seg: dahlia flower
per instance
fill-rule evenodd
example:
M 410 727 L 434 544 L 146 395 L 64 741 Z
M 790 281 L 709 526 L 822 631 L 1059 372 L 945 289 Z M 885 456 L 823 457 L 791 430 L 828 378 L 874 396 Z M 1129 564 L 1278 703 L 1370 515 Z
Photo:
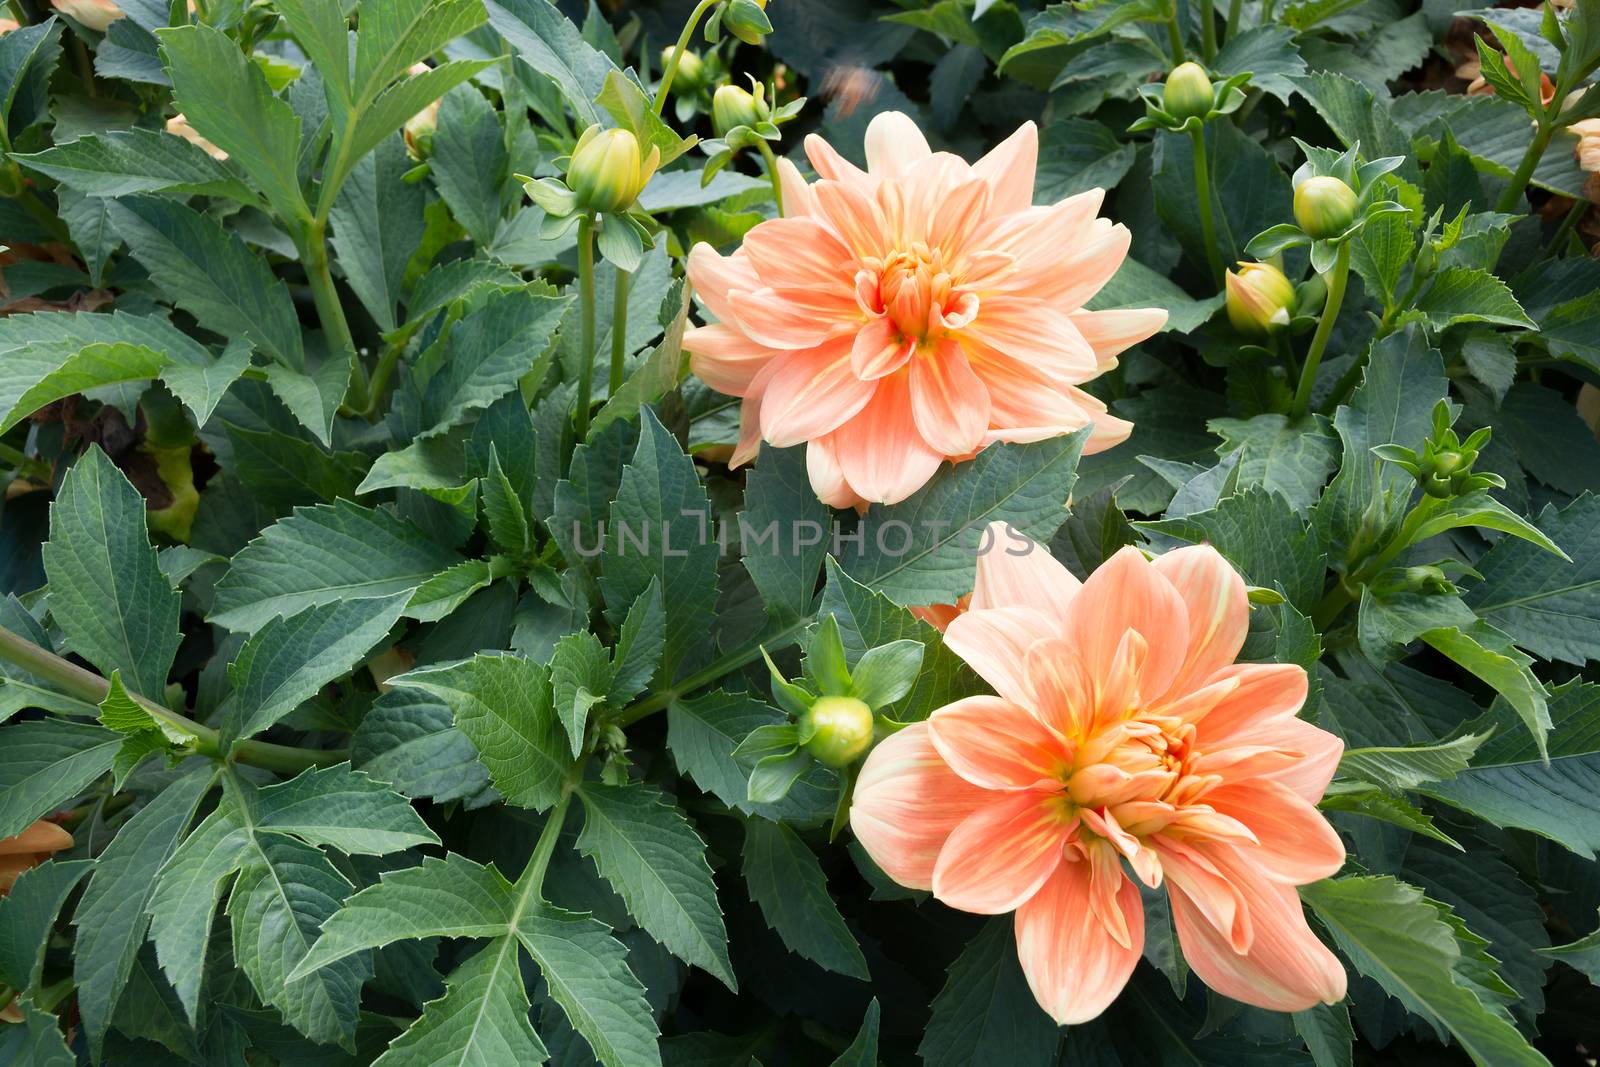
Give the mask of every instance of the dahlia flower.
M 38 819 L 19 834 L 0 840 L 0 897 L 7 896 L 19 875 L 50 858 L 53 853 L 73 846 L 74 840 L 70 833 L 57 824 Z
M 126 16 L 114 0 L 51 0 L 51 6 L 74 19 L 85 27 L 98 32 L 105 32 L 111 23 Z
M 860 773 L 849 821 L 860 842 L 890 877 L 964 911 L 989 914 L 1013 913 L 1020 962 L 1037 1001 L 1060 1024 L 1094 1019 L 1115 999 L 1141 956 L 1144 922 L 1140 892 L 1122 866 L 1151 888 L 1166 884 L 1180 946 L 1192 970 L 1218 993 L 1259 1007 L 1288 1012 L 1342 1000 L 1347 985 L 1343 967 L 1307 926 L 1295 887 L 1333 875 L 1345 859 L 1342 842 L 1316 808 L 1343 751 L 1339 739 L 1295 716 L 1307 695 L 1307 673 L 1295 664 L 1234 664 L 1249 625 L 1246 589 L 1238 574 L 1209 546 L 1184 547 L 1148 562 L 1136 548 L 1123 548 L 1082 584 L 1036 545 L 1026 556 L 997 549 L 980 557 L 971 608 L 950 621 L 944 641 L 995 688 L 997 695 L 964 698 L 887 738 L 871 752 Z
M 868 170 L 858 169 L 817 136 L 806 138 L 806 152 L 821 179 L 808 186 L 788 159 L 777 161 L 788 217 L 761 222 L 728 257 L 701 243 L 690 251 L 687 270 L 700 299 L 718 322 L 691 330 L 683 340 L 694 370 L 711 388 L 743 398 L 740 442 L 730 462 L 736 466 L 753 458 L 762 439 L 779 448 L 806 443 L 810 482 L 822 500 L 837 507 L 903 500 L 927 482 L 945 459 L 962 460 L 994 441 L 1032 442 L 1093 426 L 1086 451 L 1099 451 L 1125 439 L 1131 427 L 1078 386 L 1114 366 L 1117 354 L 1159 330 L 1167 314 L 1160 309 L 1082 310 L 1124 262 L 1130 239 L 1127 228 L 1096 216 L 1104 191 L 1089 191 L 1048 206 L 1033 206 L 1038 131 L 1030 122 L 975 164 L 931 148 L 908 116 L 890 111 L 874 118 L 864 139 Z

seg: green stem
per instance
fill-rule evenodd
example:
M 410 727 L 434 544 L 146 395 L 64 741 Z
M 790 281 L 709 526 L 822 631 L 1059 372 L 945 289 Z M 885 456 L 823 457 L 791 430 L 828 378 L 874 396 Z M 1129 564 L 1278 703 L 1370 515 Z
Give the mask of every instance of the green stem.
M 109 690 L 109 683 L 103 678 L 60 657 L 7 629 L 0 627 L 0 658 L 51 684 L 67 695 L 89 703 L 100 704 Z M 278 772 L 293 774 L 315 766 L 328 766 L 347 760 L 350 754 L 343 750 L 314 750 L 246 740 L 233 747 L 232 759 Z M 220 759 L 224 757 L 217 731 L 131 692 L 132 699 L 153 716 L 196 735 L 196 754 Z
M 1189 133 L 1193 147 L 1193 168 L 1203 240 L 1213 285 L 1222 286 L 1224 281 L 1224 271 L 1216 239 L 1208 164 L 1208 152 L 1204 132 L 1204 124 L 1190 128 Z
M 542 894 L 542 884 L 565 821 L 565 817 L 572 798 L 572 791 L 569 784 L 549 814 L 527 865 L 516 883 L 520 898 L 518 906 L 519 912 L 527 901 Z
M 1177 0 L 1172 0 L 1166 21 L 1172 55 L 1172 63 L 1174 67 L 1184 62 L 1187 58 L 1178 19 Z
M 395 343 L 386 345 L 381 354 L 369 384 L 367 402 L 361 414 L 367 420 L 374 421 L 389 381 L 398 365 L 404 344 Z
M 701 0 L 687 20 L 679 37 L 659 83 L 652 106 L 654 112 L 658 115 L 662 114 L 664 106 L 677 71 L 681 57 L 687 46 L 694 29 L 705 12 L 719 0 Z
M 1323 412 L 1331 416 L 1337 409 L 1339 405 L 1345 403 L 1360 383 L 1362 374 L 1367 364 L 1367 352 L 1363 351 L 1350 365 L 1335 384 L 1322 408 Z
M 626 336 L 627 332 L 630 273 L 619 268 L 616 273 L 614 289 L 611 347 L 608 386 L 608 399 L 619 391 L 623 383 L 624 365 L 626 354 Z
M 719 680 L 726 675 L 760 658 L 764 648 L 782 648 L 805 629 L 810 619 L 801 619 L 763 640 L 757 641 L 724 655 L 702 670 L 690 675 L 674 686 L 657 690 L 649 697 L 627 707 L 618 715 L 617 724 L 624 728 L 665 708 L 678 698 Z
M 1422 526 L 1445 502 L 1433 497 L 1426 496 L 1408 513 L 1399 530 L 1379 554 L 1370 558 L 1355 571 L 1341 578 L 1338 584 L 1326 594 L 1313 613 L 1313 621 L 1319 631 L 1326 629 L 1348 605 L 1355 601 L 1360 589 L 1377 577 L 1409 546 Z
M 1312 391 L 1316 374 L 1341 307 L 1348 277 L 1351 244 L 1347 241 L 1339 246 L 1333 268 L 1328 277 L 1326 301 L 1302 370 L 1291 413 L 1291 419 L 1297 419 L 1309 413 Z
M 1299 363 L 1294 353 L 1293 346 L 1285 329 L 1276 329 L 1273 334 L 1274 348 L 1291 379 L 1298 380 L 1299 372 Z
M 24 186 L 13 198 L 26 213 L 48 231 L 54 239 L 67 244 L 72 243 L 69 231 L 64 223 L 36 194 L 33 190 Z
M 347 358 L 351 367 L 351 380 L 345 402 L 347 407 L 357 412 L 365 412 L 369 403 L 369 387 L 366 372 L 357 353 L 353 337 L 332 277 L 326 239 L 326 224 L 313 220 L 303 226 L 299 250 L 322 328 L 333 350 Z
M 1556 129 L 1554 124 L 1541 116 L 1536 133 L 1497 205 L 1497 211 L 1501 213 L 1512 213 L 1521 207 L 1526 187 L 1536 168 Z
M 1224 41 L 1231 41 L 1237 32 L 1240 19 L 1242 5 L 1241 0 L 1230 0 L 1224 34 Z
M 1214 0 L 1201 0 L 1202 30 L 1202 56 L 1208 66 L 1215 55 L 1217 49 L 1215 23 Z M 1232 0 L 1236 5 L 1239 0 Z
M 782 217 L 784 213 L 784 204 L 781 180 L 774 155 L 768 143 L 763 139 L 758 141 L 758 149 L 763 158 L 771 186 L 778 216 Z
M 589 424 L 595 345 L 595 306 L 593 218 L 587 214 L 578 222 L 577 241 L 579 265 L 580 299 L 582 308 L 579 376 L 575 420 L 576 440 L 581 443 L 586 439 Z

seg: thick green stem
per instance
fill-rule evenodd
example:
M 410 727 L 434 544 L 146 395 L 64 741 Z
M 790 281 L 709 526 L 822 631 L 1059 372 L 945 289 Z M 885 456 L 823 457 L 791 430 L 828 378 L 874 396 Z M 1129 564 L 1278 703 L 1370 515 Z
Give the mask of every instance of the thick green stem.
M 578 223 L 577 240 L 581 310 L 581 329 L 580 362 L 575 420 L 576 440 L 580 443 L 586 439 L 589 424 L 595 345 L 595 301 L 593 217 L 586 215 Z
M 1536 168 L 1556 129 L 1554 124 L 1541 117 L 1535 135 L 1497 205 L 1497 211 L 1501 213 L 1513 213 L 1521 207 L 1526 188 Z
M 370 421 L 375 421 L 384 393 L 402 354 L 404 343 L 391 343 L 384 347 L 369 384 L 367 402 L 360 414 Z
M 1307 354 L 1291 411 L 1291 419 L 1301 418 L 1309 412 L 1312 391 L 1319 366 L 1342 304 L 1349 270 L 1350 245 L 1348 241 L 1339 246 L 1333 268 L 1327 278 L 1327 295 L 1319 323 Z
M 345 357 L 351 365 L 351 378 L 345 401 L 347 408 L 357 412 L 365 412 L 369 402 L 369 390 L 366 372 L 358 356 L 352 335 L 332 276 L 327 248 L 325 223 L 313 221 L 304 225 L 299 250 L 322 328 L 332 351 Z
M 1216 238 L 1208 163 L 1208 153 L 1203 124 L 1191 128 L 1189 132 L 1193 148 L 1193 169 L 1202 233 L 1202 237 L 1213 284 L 1222 287 L 1224 280 L 1224 271 Z
M 1239 24 L 1242 4 L 1240 0 L 1230 0 L 1224 34 L 1224 42 L 1232 40 L 1237 32 Z
M 0 658 L 49 683 L 67 695 L 89 703 L 100 704 L 109 690 L 109 683 L 103 678 L 60 657 L 7 629 L 0 627 Z M 347 760 L 350 754 L 343 750 L 314 750 L 246 740 L 235 746 L 231 757 L 237 761 L 292 775 L 313 766 L 328 766 Z M 218 732 L 137 694 L 130 694 L 136 702 L 154 717 L 179 727 L 196 736 L 196 754 L 223 759 Z
M 542 895 L 542 884 L 565 821 L 565 817 L 572 798 L 572 791 L 569 787 L 564 789 L 561 797 L 549 814 L 528 863 L 516 883 L 520 898 L 519 911 L 529 900 Z
M 781 179 L 774 154 L 765 139 L 758 141 L 758 150 L 762 156 L 772 190 L 778 217 L 784 217 L 784 205 Z
M 1172 63 L 1174 67 L 1186 61 L 1187 57 L 1182 38 L 1181 30 L 1178 19 L 1177 0 L 1173 0 L 1169 6 L 1168 15 L 1166 22 L 1172 54 Z
M 627 332 L 629 287 L 631 276 L 629 272 L 617 269 L 614 288 L 612 332 L 608 385 L 608 398 L 615 395 L 623 385 L 624 363 L 627 352 L 626 338 Z
M 1558 227 L 1545 251 L 1545 256 L 1559 256 L 1563 246 L 1573 229 L 1591 205 L 1587 199 L 1579 197 L 1573 204 Z
M 24 186 L 13 197 L 24 212 L 46 229 L 54 239 L 63 243 L 71 244 L 70 233 L 64 222 L 46 205 L 41 201 L 33 190 Z
M 719 0 L 701 0 L 684 25 L 658 86 L 652 106 L 655 113 L 661 115 L 682 56 L 686 48 L 694 29 L 705 12 Z
M 1216 54 L 1217 47 L 1215 25 L 1214 0 L 1201 0 L 1202 42 L 1202 55 L 1208 66 Z M 1236 5 L 1238 0 L 1232 0 Z

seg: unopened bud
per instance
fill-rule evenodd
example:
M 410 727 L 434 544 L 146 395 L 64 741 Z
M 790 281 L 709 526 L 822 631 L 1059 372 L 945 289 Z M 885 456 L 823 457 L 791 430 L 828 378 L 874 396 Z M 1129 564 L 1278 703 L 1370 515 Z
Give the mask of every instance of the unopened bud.
M 1339 236 L 1354 222 L 1359 199 L 1356 193 L 1344 182 L 1331 176 L 1315 176 L 1304 180 L 1294 192 L 1293 209 L 1296 221 L 1305 232 L 1315 239 L 1327 239 Z
M 873 733 L 873 712 L 865 702 L 854 697 L 825 696 L 816 700 L 804 716 L 801 725 L 802 735 L 811 734 L 804 747 L 817 761 L 827 766 L 837 768 L 848 766 L 861 756 L 871 744 Z
M 1226 275 L 1226 307 L 1229 320 L 1239 332 L 1255 336 L 1264 336 L 1289 324 L 1296 297 L 1294 286 L 1277 267 L 1264 263 L 1241 263 L 1238 272 L 1229 271 Z
M 762 97 L 764 93 L 760 85 L 756 85 L 756 94 L 729 83 L 718 88 L 713 96 L 712 115 L 714 129 L 718 137 L 724 137 L 733 129 L 741 126 L 752 127 L 768 118 L 769 112 Z
M 722 19 L 722 26 L 733 35 L 748 44 L 759 45 L 772 30 L 771 24 L 764 12 L 766 0 L 729 0 Z
M 693 93 L 705 87 L 706 72 L 704 63 L 700 56 L 692 50 L 686 48 L 679 59 L 672 85 L 674 91 L 685 93 Z M 662 50 L 661 59 L 664 71 L 671 63 L 673 56 L 676 52 L 675 46 L 668 46 Z
M 581 137 L 570 160 L 567 183 L 582 209 L 593 212 L 620 212 L 632 205 L 652 175 L 659 161 L 659 149 L 653 147 L 648 157 L 642 159 L 638 140 L 631 131 L 620 128 L 602 130 L 597 126 L 590 126 Z
M 1163 109 L 1181 121 L 1191 117 L 1204 117 L 1212 110 L 1214 100 L 1213 85 L 1205 71 L 1198 63 L 1186 62 L 1174 68 L 1167 78 L 1163 92 Z

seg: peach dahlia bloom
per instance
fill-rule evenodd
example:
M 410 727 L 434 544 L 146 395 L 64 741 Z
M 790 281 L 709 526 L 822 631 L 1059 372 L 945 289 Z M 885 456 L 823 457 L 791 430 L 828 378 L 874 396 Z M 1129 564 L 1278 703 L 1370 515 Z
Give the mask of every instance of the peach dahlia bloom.
M 743 398 L 740 442 L 731 461 L 736 466 L 753 458 L 762 439 L 779 448 L 806 443 L 811 484 L 823 501 L 836 506 L 900 501 L 928 482 L 944 459 L 965 459 L 992 441 L 1033 442 L 1092 425 L 1090 453 L 1119 443 L 1131 428 L 1078 386 L 1114 366 L 1117 354 L 1159 330 L 1167 314 L 1159 309 L 1087 311 L 1082 307 L 1120 268 L 1131 240 L 1125 227 L 1096 216 L 1104 192 L 1096 189 L 1045 207 L 1032 205 L 1039 138 L 1030 122 L 974 165 L 950 153 L 934 153 L 909 117 L 890 111 L 873 118 L 864 140 L 868 169 L 861 171 L 815 135 L 806 139 L 806 151 L 821 180 L 808 186 L 788 159 L 778 161 L 787 217 L 760 223 L 726 258 L 704 243 L 691 249 L 687 270 L 696 292 L 717 323 L 692 330 L 683 338 L 695 371 L 711 388 Z
M 20 875 L 50 858 L 53 853 L 73 847 L 74 840 L 70 833 L 57 824 L 38 819 L 19 834 L 0 840 L 0 897 L 6 896 Z
M 1307 695 L 1307 673 L 1295 664 L 1234 664 L 1249 625 L 1246 589 L 1238 574 L 1209 546 L 1179 548 L 1149 563 L 1136 548 L 1123 548 L 1082 584 L 1040 547 L 1022 557 L 995 550 L 980 557 L 971 609 L 949 623 L 945 642 L 993 686 L 998 695 L 963 698 L 887 738 L 872 751 L 859 775 L 850 818 L 855 835 L 887 874 L 960 910 L 994 915 L 1014 911 L 1019 959 L 1038 1002 L 1061 1024 L 1094 1019 L 1116 998 L 1141 956 L 1144 922 L 1140 892 L 1123 867 L 1152 888 L 1165 882 L 1183 955 L 1200 979 L 1225 996 L 1272 1010 L 1293 1011 L 1342 1000 L 1347 986 L 1344 968 L 1307 926 L 1295 887 L 1333 875 L 1345 859 L 1342 842 L 1316 808 L 1343 750 L 1339 739 L 1295 716 Z

